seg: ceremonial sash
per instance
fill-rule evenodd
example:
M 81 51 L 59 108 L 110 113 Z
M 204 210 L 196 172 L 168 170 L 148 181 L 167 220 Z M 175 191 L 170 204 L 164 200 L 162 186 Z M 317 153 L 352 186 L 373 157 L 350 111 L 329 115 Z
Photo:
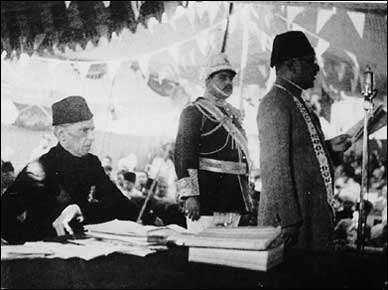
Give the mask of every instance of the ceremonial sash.
M 231 119 L 227 116 L 215 105 L 209 101 L 203 98 L 202 98 L 193 103 L 203 114 L 203 109 L 209 112 L 225 129 L 233 139 L 239 146 L 247 158 L 248 168 L 251 168 L 252 163 L 249 157 L 249 152 L 247 144 L 247 140 L 240 130 L 234 125 Z
M 317 130 L 311 119 L 311 118 L 307 110 L 304 106 L 301 101 L 285 88 L 280 85 L 275 84 L 275 86 L 286 91 L 286 92 L 292 96 L 295 103 L 297 107 L 304 119 L 308 129 L 313 147 L 318 163 L 319 163 L 321 175 L 324 182 L 327 194 L 327 201 L 333 211 L 333 215 L 335 214 L 335 210 L 336 202 L 334 198 L 333 180 L 331 175 L 329 161 L 320 138 L 319 137 Z

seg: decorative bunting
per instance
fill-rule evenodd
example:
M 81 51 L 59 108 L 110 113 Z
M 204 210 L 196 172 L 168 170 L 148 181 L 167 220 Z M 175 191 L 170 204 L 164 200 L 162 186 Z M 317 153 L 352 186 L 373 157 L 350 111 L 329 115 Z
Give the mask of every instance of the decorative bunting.
M 132 10 L 134 14 L 135 19 L 136 21 L 139 17 L 140 13 L 140 7 L 138 7 L 137 2 L 138 1 L 130 1 L 130 3 Z
M 317 45 L 315 49 L 317 60 L 320 67 L 323 68 L 324 66 L 323 57 L 322 57 L 325 51 L 329 48 L 330 44 L 329 42 L 319 37 Z M 324 75 L 326 75 L 326 73 L 324 70 Z
M 201 20 L 203 16 L 206 12 L 207 8 L 205 4 L 205 2 L 202 2 L 196 6 L 196 10 L 198 13 L 199 19 Z
M 193 26 L 195 25 L 196 11 L 195 9 L 191 8 L 186 8 L 185 11 L 186 18 L 188 19 L 189 23 Z
M 168 23 L 169 21 L 168 16 L 166 12 L 163 12 L 161 19 L 161 23 L 164 24 Z
M 293 30 L 299 31 L 306 32 L 304 28 L 301 26 L 295 23 L 293 23 L 291 27 L 292 27 Z
M 365 14 L 360 12 L 354 12 L 348 11 L 347 13 L 351 20 L 356 30 L 360 36 L 362 39 L 363 37 L 364 28 L 365 22 Z
M 112 1 L 103 1 L 104 7 L 107 8 L 110 6 L 110 2 Z
M 287 21 L 289 25 L 289 26 L 293 23 L 295 19 L 300 13 L 304 11 L 305 8 L 304 7 L 296 6 L 287 6 Z
M 214 1 L 213 1 L 206 3 L 208 4 L 208 8 L 207 10 L 209 17 L 210 25 L 212 25 L 218 13 L 219 9 L 219 3 Z
M 86 77 L 89 71 L 90 65 L 90 63 L 86 62 L 78 62 L 78 66 L 77 67 L 79 71 L 81 79 L 87 78 Z
M 138 59 L 138 63 L 141 71 L 145 77 L 146 81 L 148 81 L 149 75 L 149 61 L 151 57 L 151 55 L 143 55 Z
M 154 32 L 155 26 L 156 24 L 157 26 L 158 22 L 155 17 L 151 17 L 148 19 L 147 26 L 148 29 L 151 33 L 152 35 Z
M 330 10 L 326 9 L 319 9 L 317 15 L 316 33 L 318 34 L 324 26 L 336 12 L 336 8 L 334 6 L 334 8 Z
M 113 80 L 117 72 L 121 65 L 121 62 L 117 61 L 111 61 L 113 62 L 108 62 L 106 63 L 107 67 L 107 76 L 112 80 Z
M 33 47 L 34 50 L 37 50 L 39 48 L 46 36 L 46 35 L 44 32 L 43 34 L 39 34 L 35 36 Z
M 104 47 L 108 45 L 108 40 L 105 36 L 101 36 L 103 37 L 100 37 L 98 44 L 99 47 Z
M 209 39 L 208 38 L 209 34 L 209 30 L 205 30 L 203 31 L 197 35 L 196 40 L 198 47 L 202 54 L 206 56 L 207 54 L 208 43 Z
M 70 5 L 71 1 L 64 1 L 65 3 L 66 8 L 68 9 Z
M 173 44 L 175 45 L 170 46 L 169 51 L 170 55 L 173 57 L 174 61 L 177 64 L 175 65 L 179 65 L 180 61 L 179 62 L 180 58 L 180 51 L 179 53 L 180 48 L 178 44 Z

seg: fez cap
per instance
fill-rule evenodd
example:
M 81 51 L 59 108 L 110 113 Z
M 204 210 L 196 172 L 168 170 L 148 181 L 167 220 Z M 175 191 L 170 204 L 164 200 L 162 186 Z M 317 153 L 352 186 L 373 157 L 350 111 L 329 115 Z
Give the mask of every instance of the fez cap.
M 212 55 L 209 59 L 205 73 L 205 79 L 207 79 L 212 75 L 215 73 L 226 70 L 231 72 L 235 74 L 237 73 L 236 71 L 232 66 L 225 53 L 219 53 Z
M 277 35 L 274 40 L 273 45 L 270 66 L 272 67 L 277 65 L 289 59 L 299 57 L 307 56 L 311 55 L 315 55 L 314 50 L 309 41 L 303 32 L 299 31 L 290 31 Z
M 90 110 L 84 98 L 80 96 L 69 96 L 53 104 L 52 109 L 53 121 L 52 126 L 64 124 L 75 123 L 92 119 L 93 115 Z
M 131 182 L 135 183 L 136 181 L 136 174 L 133 172 L 125 172 L 123 175 L 124 179 L 130 182 Z

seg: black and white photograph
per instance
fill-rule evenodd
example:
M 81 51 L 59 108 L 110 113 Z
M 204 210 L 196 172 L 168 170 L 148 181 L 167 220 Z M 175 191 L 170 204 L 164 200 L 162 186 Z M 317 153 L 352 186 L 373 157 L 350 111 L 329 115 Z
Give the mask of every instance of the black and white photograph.
M 387 1 L 47 1 L 1 1 L 1 289 L 387 289 Z

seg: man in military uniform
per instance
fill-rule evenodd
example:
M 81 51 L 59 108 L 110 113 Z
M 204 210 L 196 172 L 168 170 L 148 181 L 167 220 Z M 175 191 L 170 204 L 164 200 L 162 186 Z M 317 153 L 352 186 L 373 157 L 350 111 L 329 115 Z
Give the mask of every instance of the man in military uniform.
M 138 213 L 138 208 L 122 194 L 105 173 L 97 157 L 89 153 L 94 137 L 94 129 L 93 116 L 84 98 L 77 96 L 70 96 L 52 105 L 54 133 L 58 140 L 58 144 L 36 160 L 28 164 L 17 177 L 14 183 L 2 196 L 1 207 L 1 223 L 2 237 L 9 242 L 23 242 L 29 240 L 37 240 L 58 235 L 73 234 L 75 228 L 83 224 L 98 223 L 117 218 L 135 220 Z
M 233 79 L 236 74 L 224 53 L 213 55 L 208 64 L 206 74 L 206 88 L 204 96 L 186 106 L 181 114 L 175 149 L 175 166 L 178 178 L 177 187 L 178 194 L 183 203 L 187 217 L 193 221 L 199 220 L 201 216 L 211 216 L 216 213 L 230 213 L 230 215 L 215 215 L 226 217 L 218 221 L 225 226 L 237 226 L 239 218 L 234 217 L 252 212 L 252 201 L 248 192 L 248 184 L 249 160 L 246 136 L 241 124 L 241 113 L 225 101 L 233 92 Z

